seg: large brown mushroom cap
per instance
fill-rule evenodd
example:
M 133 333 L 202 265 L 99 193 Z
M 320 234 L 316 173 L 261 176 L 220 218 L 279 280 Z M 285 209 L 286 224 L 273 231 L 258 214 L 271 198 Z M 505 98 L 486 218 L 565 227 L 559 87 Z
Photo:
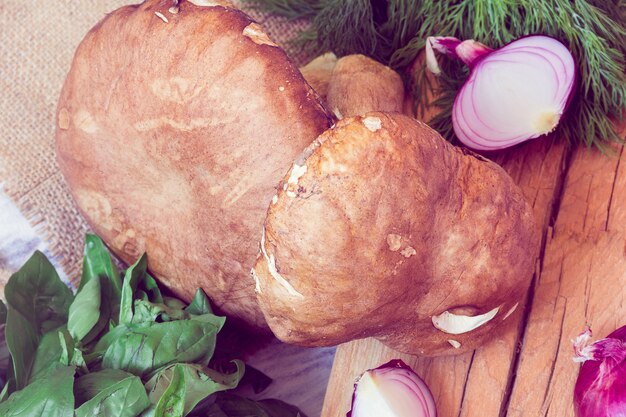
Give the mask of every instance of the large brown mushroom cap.
M 400 114 L 370 113 L 364 116 L 345 119 L 319 137 L 300 157 L 286 176 L 268 211 L 260 254 L 254 269 L 259 302 L 274 333 L 284 341 L 310 346 L 338 344 L 352 339 L 373 336 L 401 351 L 429 355 L 456 353 L 472 349 L 488 338 L 522 300 L 533 273 L 538 239 L 531 209 L 510 177 L 496 164 L 451 146 L 428 126 Z
M 80 209 L 96 232 L 127 262 L 147 251 L 150 270 L 178 295 L 190 299 L 198 287 L 203 287 L 222 311 L 256 326 L 266 326 L 254 297 L 254 282 L 250 276 L 267 207 L 275 191 L 276 182 L 303 149 L 332 123 L 320 101 L 285 54 L 247 15 L 218 1 L 181 1 L 179 7 L 169 10 L 173 2 L 149 0 L 140 5 L 124 7 L 110 14 L 91 30 L 78 48 L 58 104 L 57 151 L 59 164 Z

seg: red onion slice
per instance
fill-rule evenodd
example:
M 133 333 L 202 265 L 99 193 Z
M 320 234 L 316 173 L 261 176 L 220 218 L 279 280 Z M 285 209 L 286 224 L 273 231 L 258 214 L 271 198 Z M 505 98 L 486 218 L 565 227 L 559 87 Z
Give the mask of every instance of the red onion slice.
M 549 133 L 557 126 L 571 98 L 575 80 L 575 67 L 572 55 L 560 41 L 546 36 L 536 35 L 521 38 L 496 50 L 492 50 L 474 41 L 459 41 L 454 38 L 429 38 L 427 45 L 427 56 L 429 68 L 439 69 L 434 60 L 434 50 L 455 56 L 467 64 L 471 70 L 470 75 L 456 96 L 452 112 L 452 121 L 455 134 L 466 146 L 478 150 L 493 150 L 502 149 Z
M 377 368 L 366 371 L 356 382 L 353 398 L 352 408 L 346 417 L 436 417 L 436 409 L 433 397 L 427 386 L 411 368 L 402 361 L 397 359 L 389 362 Z
M 588 344 L 591 338 L 591 330 L 588 328 L 574 340 L 575 361 L 583 363 L 574 389 L 574 408 L 578 417 L 626 417 L 626 325 L 592 344 Z

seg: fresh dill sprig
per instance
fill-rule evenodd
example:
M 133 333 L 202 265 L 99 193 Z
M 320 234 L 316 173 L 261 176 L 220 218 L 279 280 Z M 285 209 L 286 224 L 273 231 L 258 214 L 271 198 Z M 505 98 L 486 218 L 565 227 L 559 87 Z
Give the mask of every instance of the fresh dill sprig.
M 468 75 L 461 63 L 449 61 L 443 65 L 443 74 L 439 80 L 435 103 L 426 103 L 426 88 L 430 86 L 422 68 L 413 71 L 412 67 L 428 36 L 452 36 L 462 39 L 474 39 L 495 49 L 522 36 L 533 34 L 544 34 L 558 39 L 567 45 L 575 59 L 578 72 L 577 87 L 574 98 L 558 127 L 558 134 L 570 143 L 603 149 L 608 142 L 622 140 L 614 128 L 614 122 L 623 120 L 626 110 L 626 84 L 625 67 L 626 45 L 626 0 L 448 0 L 444 1 L 424 0 L 244 0 L 272 13 L 291 18 L 310 18 L 312 27 L 300 38 L 316 52 L 334 51 L 338 56 L 361 52 L 407 75 L 411 71 L 410 83 L 415 94 L 416 106 L 420 111 L 431 104 L 441 110 L 429 123 L 449 140 L 455 140 L 450 117 L 454 96 Z
M 274 14 L 279 15 L 288 19 L 313 19 L 324 7 L 319 0 L 301 0 L 297 1 L 289 0 L 273 0 L 268 2 L 262 1 L 248 1 L 251 7 L 268 11 Z

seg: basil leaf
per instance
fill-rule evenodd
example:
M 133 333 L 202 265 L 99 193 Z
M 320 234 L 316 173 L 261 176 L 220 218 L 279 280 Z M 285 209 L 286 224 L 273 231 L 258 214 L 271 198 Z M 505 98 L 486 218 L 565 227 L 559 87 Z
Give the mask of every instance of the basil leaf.
M 6 324 L 7 314 L 7 308 L 3 301 L 1 299 L 0 302 L 0 324 Z
M 193 315 L 214 314 L 212 309 L 208 298 L 203 290 L 200 287 L 196 292 L 192 301 L 184 310 L 188 313 Z
M 100 339 L 96 344 L 88 355 L 91 357 L 99 355 L 100 357 L 103 356 L 107 349 L 112 345 L 123 335 L 129 330 L 129 325 L 119 325 L 112 328 L 100 338 Z M 142 324 L 145 326 L 146 324 Z
M 118 271 L 106 247 L 100 238 L 94 235 L 87 234 L 85 241 L 83 268 L 80 285 L 78 293 L 81 293 L 84 286 L 92 280 L 98 279 L 100 288 L 99 311 L 98 319 L 87 335 L 81 338 L 83 344 L 87 344 L 96 338 L 107 326 L 111 320 L 117 321 L 119 317 L 120 303 L 122 288 L 122 282 Z
M 37 346 L 42 335 L 65 324 L 67 320 L 69 307 L 72 301 L 73 296 L 69 288 L 62 283 L 54 268 L 42 252 L 36 251 L 20 270 L 13 274 L 5 288 L 5 295 L 8 306 L 5 332 L 7 345 L 11 354 L 15 379 L 15 388 L 19 390 L 25 387 L 29 379 Z
M 4 402 L 0 404 L 0 415 L 4 417 L 67 417 L 73 415 L 74 407 L 73 385 L 74 383 L 74 367 L 61 366 L 59 365 L 56 369 L 52 369 L 45 375 L 35 381 L 22 390 L 14 393 Z
M 31 373 L 29 380 L 29 384 L 38 379 L 42 376 L 47 374 L 50 369 L 56 367 L 61 364 L 66 366 L 70 364 L 66 361 L 62 361 L 62 355 L 63 351 L 59 337 L 59 332 L 55 331 L 51 331 L 42 336 L 34 356 Z
M 61 329 L 63 330 L 58 332 L 59 340 L 62 349 L 61 362 L 66 365 L 74 365 L 80 373 L 87 373 L 88 369 L 83 356 L 83 352 L 75 346 L 75 341 L 66 329 Z
M 167 403 L 176 409 L 180 408 L 178 402 L 183 404 L 183 416 L 189 414 L 199 402 L 216 392 L 233 389 L 237 386 L 244 373 L 245 366 L 242 361 L 235 360 L 236 372 L 226 374 L 195 364 L 177 364 L 169 366 L 161 370 L 146 383 L 146 388 L 149 392 L 150 401 L 157 404 L 156 416 L 161 416 L 158 412 L 160 404 Z M 178 387 L 170 390 L 173 384 Z M 184 384 L 178 379 L 182 376 Z
M 83 267 L 79 290 L 91 279 L 95 277 L 107 277 L 111 284 L 115 298 L 119 301 L 122 290 L 122 283 L 119 272 L 114 264 L 108 251 L 102 240 L 98 236 L 91 234 L 86 234 L 85 241 Z
M 4 389 L 8 389 L 8 386 L 7 382 L 8 378 L 7 371 L 10 365 L 10 353 L 8 347 L 6 343 L 5 332 L 5 327 L 7 316 L 7 309 L 5 304 L 0 299 L 0 379 Z
M 7 381 L 4 385 L 4 386 L 1 392 L 0 393 L 0 403 L 4 402 L 8 397 L 9 393 L 8 392 L 9 386 L 9 382 Z
M 76 409 L 75 417 L 99 416 L 106 417 L 134 417 L 138 415 L 150 405 L 149 400 L 141 380 L 137 376 L 120 371 L 116 371 L 118 372 L 113 379 L 110 373 L 105 379 L 101 379 L 101 372 L 87 375 L 96 375 L 96 377 L 91 379 L 92 384 L 89 391 L 83 391 L 83 394 L 87 392 L 95 394 Z M 80 380 L 85 377 L 80 377 L 75 384 L 81 384 Z
M 26 386 L 31 373 L 32 366 L 39 341 L 39 336 L 36 332 L 32 323 L 25 318 L 17 311 L 13 309 L 8 309 L 7 322 L 5 329 L 5 336 L 8 349 L 11 355 L 13 368 L 13 374 L 15 378 L 15 389 L 19 390 Z
M 209 410 L 202 415 L 206 417 L 307 417 L 297 409 L 297 408 L 281 401 L 272 399 L 268 400 L 254 401 L 232 394 L 224 393 L 220 393 L 213 404 L 209 406 Z
M 217 392 L 224 391 L 236 388 L 244 375 L 245 369 L 245 364 L 241 361 L 236 360 L 232 361 L 236 368 L 234 373 L 221 373 L 215 370 L 197 365 L 183 365 L 185 373 L 185 377 L 187 388 L 185 400 L 185 408 L 186 412 L 190 412 L 199 402 L 208 396 Z
M 74 393 L 76 400 L 76 406 L 78 407 L 95 397 L 100 392 L 105 388 L 113 385 L 134 375 L 124 371 L 115 369 L 105 369 L 100 371 L 88 373 L 77 378 L 74 387 Z
M 134 319 L 135 314 L 134 307 L 139 302 L 150 303 L 143 306 L 144 308 L 150 304 L 158 305 L 164 304 L 164 298 L 161 293 L 156 280 L 146 271 L 147 265 L 147 258 L 145 253 L 141 258 L 127 270 L 124 279 L 122 294 L 122 298 L 119 322 L 127 324 L 133 322 L 153 321 L 159 313 L 151 319 L 153 308 L 143 309 L 140 317 Z M 173 312 L 170 313 L 182 318 L 184 314 Z
M 10 377 L 7 374 L 11 365 L 10 361 L 11 359 L 10 353 L 8 347 L 6 343 L 5 334 L 5 325 L 0 324 L 0 379 L 1 377 L 4 383 Z
M 186 306 L 180 299 L 174 297 L 170 297 L 164 296 L 163 299 L 163 303 L 169 307 L 175 309 L 184 310 Z
M 184 410 L 184 400 L 186 387 L 184 373 L 182 367 L 175 365 L 172 373 L 170 382 L 166 390 L 162 394 L 159 399 L 154 413 L 154 417 L 181 417 L 185 415 Z
M 9 353 L 8 365 L 5 369 L 4 375 L 5 384 L 3 388 L 3 392 L 6 392 L 4 396 L 0 398 L 0 402 L 4 401 L 11 393 L 15 391 L 16 384 L 13 363 L 12 359 Z
M 101 291 L 100 278 L 96 276 L 88 280 L 84 285 L 81 281 L 81 287 L 78 291 L 74 300 L 69 308 L 69 316 L 67 326 L 72 337 L 79 341 L 83 339 L 92 329 L 100 319 Z
M 160 318 L 163 321 L 167 321 L 188 319 L 189 315 L 183 310 L 171 308 L 162 303 L 153 303 L 149 301 L 140 299 L 136 299 L 134 302 L 134 312 L 132 320 L 133 323 L 138 323 L 153 322 Z
M 217 327 L 219 333 L 225 322 L 226 318 L 224 317 L 216 316 L 212 314 L 205 314 L 198 316 L 193 316 L 189 321 L 198 321 L 206 324 L 204 326 L 212 326 Z M 213 343 L 213 349 L 206 350 L 204 355 L 193 362 L 208 366 L 209 362 L 213 356 L 214 352 L 215 343 Z
M 127 324 L 132 322 L 133 314 L 133 303 L 134 293 L 140 283 L 146 274 L 147 260 L 145 252 L 136 262 L 127 269 L 123 281 L 120 305 L 119 324 Z
M 141 288 L 147 295 L 147 300 L 154 303 L 163 303 L 163 298 L 157 283 L 156 281 L 150 274 L 146 273 L 142 280 L 139 284 L 139 288 Z
M 115 298 L 113 286 L 106 277 L 100 277 L 100 298 L 101 296 L 99 317 L 96 323 L 87 335 L 82 338 L 81 343 L 84 346 L 89 344 L 98 339 L 102 334 L 108 330 L 109 326 L 116 326 L 119 315 L 119 298 Z
M 199 316 L 195 319 L 158 323 L 147 323 L 120 325 L 105 335 L 95 347 L 95 352 L 102 352 L 102 368 L 122 369 L 137 375 L 143 376 L 163 366 L 177 362 L 207 362 L 213 354 L 215 346 L 216 336 L 224 322 L 224 318 L 215 316 Z
M 41 252 L 36 251 L 27 262 L 23 265 L 19 271 L 12 275 L 5 288 L 5 295 L 9 309 L 13 309 L 34 326 L 35 332 L 40 335 L 64 325 L 67 321 L 69 306 L 73 299 L 72 292 L 60 279 L 53 266 Z
M 69 364 L 75 366 L 76 366 L 76 368 L 84 373 L 88 373 L 88 369 L 84 358 L 80 349 L 74 348 L 73 353 L 70 359 Z

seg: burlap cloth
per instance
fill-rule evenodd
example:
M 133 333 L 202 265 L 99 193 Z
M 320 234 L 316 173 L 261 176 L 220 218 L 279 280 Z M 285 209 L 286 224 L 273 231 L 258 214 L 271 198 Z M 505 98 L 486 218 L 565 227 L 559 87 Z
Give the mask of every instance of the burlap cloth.
M 134 0 L 0 0 L 0 185 L 47 242 L 50 252 L 57 260 L 74 283 L 79 279 L 84 235 L 89 229 L 70 196 L 55 160 L 54 150 L 55 108 L 65 76 L 70 66 L 75 49 L 87 31 L 109 12 Z M 260 13 L 248 8 L 247 12 L 260 23 L 277 43 L 285 47 L 298 65 L 306 59 L 303 52 L 295 49 L 288 42 L 307 23 L 302 21 L 293 22 Z

